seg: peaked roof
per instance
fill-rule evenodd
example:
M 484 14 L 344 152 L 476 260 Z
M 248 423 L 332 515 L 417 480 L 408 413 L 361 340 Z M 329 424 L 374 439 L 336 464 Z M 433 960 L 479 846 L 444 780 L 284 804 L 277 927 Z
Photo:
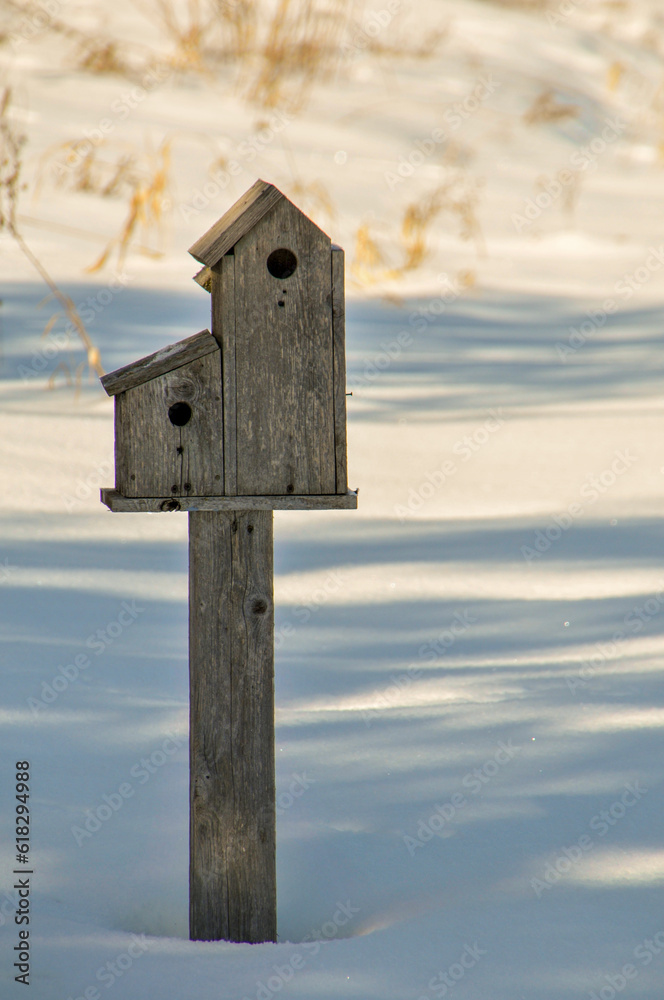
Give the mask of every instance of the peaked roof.
M 217 342 L 207 329 L 188 338 L 160 350 L 155 353 L 105 375 L 100 380 L 108 395 L 113 396 L 167 373 L 219 349 Z
M 281 200 L 290 201 L 273 185 L 259 179 L 210 229 L 191 246 L 189 253 L 201 263 L 211 268 Z M 298 213 L 302 211 L 294 205 Z
M 259 179 L 209 230 L 192 245 L 188 252 L 203 264 L 213 266 L 285 196 L 276 187 Z

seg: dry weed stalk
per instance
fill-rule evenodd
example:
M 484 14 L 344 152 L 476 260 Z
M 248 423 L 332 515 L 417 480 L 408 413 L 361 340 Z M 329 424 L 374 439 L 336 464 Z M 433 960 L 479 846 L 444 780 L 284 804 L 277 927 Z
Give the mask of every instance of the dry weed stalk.
M 4 0 L 4 5 L 16 16 L 22 17 L 25 24 L 31 29 L 21 36 L 20 25 L 16 24 L 18 36 L 28 40 L 41 33 L 52 33 L 71 43 L 75 53 L 74 59 L 76 67 L 96 73 L 112 73 L 136 80 L 136 71 L 126 57 L 127 44 L 108 39 L 96 34 L 92 34 L 67 23 L 57 16 L 57 11 L 49 11 L 33 0 Z M 136 50 L 137 61 L 141 62 L 140 53 L 145 58 L 143 46 L 129 46 Z
M 365 222 L 357 229 L 353 260 L 351 266 L 351 274 L 357 284 L 367 286 L 380 279 L 380 275 L 384 272 L 384 257 L 376 240 L 371 234 L 369 224 Z
M 259 71 L 248 92 L 249 100 L 269 109 L 285 103 L 294 108 L 302 106 L 312 84 L 316 81 L 327 78 L 334 74 L 343 56 L 342 43 L 349 21 L 352 0 L 331 0 L 327 4 L 321 0 L 279 0 L 269 24 L 265 41 L 258 48 Z M 286 83 L 287 79 L 296 79 L 298 88 L 296 92 L 292 88 L 286 98 Z
M 169 192 L 170 158 L 173 138 L 166 136 L 155 153 L 148 149 L 142 154 L 133 146 L 122 144 L 114 159 L 103 158 L 103 153 L 111 147 L 111 142 L 101 142 L 80 154 L 77 149 L 79 141 L 73 140 L 57 144 L 46 150 L 42 157 L 35 187 L 35 197 L 40 193 L 46 176 L 54 175 L 56 186 L 68 186 L 73 190 L 95 194 L 105 197 L 121 197 L 127 200 L 127 214 L 119 232 L 108 241 L 101 254 L 86 270 L 91 273 L 101 270 L 117 250 L 118 267 L 122 267 L 130 246 L 135 244 L 138 232 L 156 231 L 160 236 L 164 206 L 170 204 Z M 139 250 L 152 256 L 159 256 L 159 252 L 140 245 Z
M 607 85 L 610 92 L 616 92 L 626 72 L 626 68 L 625 64 L 618 60 L 614 60 L 610 65 L 607 72 Z
M 100 376 L 104 374 L 98 349 L 94 344 L 71 298 L 59 288 L 26 242 L 17 226 L 17 207 L 21 186 L 22 153 L 25 137 L 15 130 L 10 119 L 11 89 L 6 87 L 0 100 L 0 230 L 5 229 L 14 240 L 23 254 L 50 290 L 49 298 L 54 298 L 60 305 L 64 314 L 78 334 L 86 352 L 89 371 Z M 47 322 L 43 337 L 49 333 L 58 318 L 57 314 Z M 84 365 L 77 371 L 78 384 Z M 53 385 L 54 372 L 48 384 Z M 58 369 L 65 367 L 64 362 L 60 362 Z
M 459 237 L 465 241 L 474 241 L 477 254 L 486 254 L 484 238 L 476 210 L 479 197 L 479 182 L 468 178 L 464 170 L 450 169 L 447 179 L 436 188 L 419 199 L 409 203 L 404 209 L 398 239 L 393 242 L 398 246 L 403 258 L 399 266 L 385 267 L 385 255 L 365 222 L 357 231 L 354 259 L 351 268 L 351 274 L 358 283 L 365 285 L 383 280 L 396 280 L 420 267 L 429 256 L 428 237 L 433 223 L 443 215 L 449 215 L 455 218 L 459 225 Z
M 215 22 L 213 6 L 200 0 L 187 0 L 184 14 L 184 18 L 178 17 L 172 0 L 152 0 L 152 10 L 163 30 L 175 47 L 170 59 L 175 68 L 182 69 L 191 69 L 201 71 L 205 69 L 203 54 L 204 45 L 212 30 Z
M 163 140 L 156 153 L 148 157 L 149 166 L 147 171 L 131 175 L 131 190 L 127 215 L 118 235 L 110 240 L 98 259 L 85 270 L 91 273 L 101 270 L 109 260 L 113 251 L 117 250 L 118 267 L 122 267 L 129 248 L 139 228 L 145 231 L 155 229 L 161 234 L 163 208 L 169 201 L 167 197 L 170 166 L 170 158 L 172 139 L 167 137 Z
M 477 182 L 469 180 L 463 171 L 454 171 L 449 179 L 441 184 L 431 193 L 407 206 L 402 220 L 401 233 L 405 256 L 404 263 L 392 273 L 397 277 L 420 266 L 428 254 L 427 241 L 428 232 L 433 222 L 444 213 L 456 217 L 459 224 L 459 235 L 462 240 L 474 242 L 478 253 L 485 253 L 485 245 L 482 230 L 476 213 L 479 191 Z
M 547 89 L 538 96 L 523 116 L 524 122 L 529 125 L 556 122 L 577 117 L 580 112 L 579 106 L 558 101 L 552 89 Z
M 419 60 L 431 58 L 437 53 L 441 45 L 450 35 L 450 23 L 437 27 L 431 27 L 424 38 L 407 37 L 401 30 L 395 41 L 391 41 L 389 37 L 373 36 L 368 39 L 365 51 L 373 55 L 400 58 L 413 58 Z
M 76 67 L 90 72 L 119 74 L 137 83 L 155 65 L 168 65 L 177 71 L 194 71 L 211 77 L 215 69 L 232 67 L 239 72 L 240 89 L 254 105 L 271 109 L 278 105 L 297 109 L 306 102 L 313 83 L 333 77 L 353 49 L 394 57 L 428 58 L 436 51 L 448 28 L 433 28 L 422 38 L 399 38 L 393 42 L 383 29 L 378 36 L 363 31 L 362 17 L 363 0 L 179 0 L 134 0 L 153 26 L 157 24 L 172 46 L 170 53 L 161 58 L 149 45 L 110 38 L 101 31 L 85 32 L 52 14 L 39 32 L 56 34 L 74 44 Z M 25 16 L 44 15 L 36 0 L 4 0 L 11 9 Z M 361 46 L 352 40 L 358 33 L 363 36 Z

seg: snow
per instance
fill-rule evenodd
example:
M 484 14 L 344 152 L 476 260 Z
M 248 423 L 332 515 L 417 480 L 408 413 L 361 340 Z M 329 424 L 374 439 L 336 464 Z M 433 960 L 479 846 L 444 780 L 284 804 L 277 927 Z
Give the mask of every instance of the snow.
M 209 296 L 190 280 L 197 267 L 185 250 L 260 175 L 280 186 L 321 181 L 336 212 L 293 195 L 347 251 L 350 486 L 361 488 L 358 511 L 275 513 L 275 552 L 279 943 L 255 946 L 187 941 L 188 814 L 187 527 L 184 516 L 112 514 L 99 504 L 98 487 L 112 484 L 113 402 L 86 376 L 80 390 L 45 383 L 61 359 L 75 369 L 84 353 L 40 336 L 51 309 L 39 305 L 46 292 L 8 237 L 0 233 L 2 481 L 0 520 L 2 826 L 0 920 L 3 996 L 20 995 L 13 968 L 14 760 L 32 762 L 31 996 L 37 1000 L 102 997 L 225 1000 L 293 998 L 560 1000 L 560 996 L 660 998 L 664 989 L 663 824 L 660 800 L 664 570 L 661 562 L 663 274 L 659 251 L 661 23 L 656 4 L 577 3 L 560 24 L 505 4 L 418 0 L 396 21 L 400 33 L 447 23 L 448 33 L 431 59 L 395 61 L 355 53 L 336 80 L 318 85 L 287 127 L 199 212 L 183 215 L 215 155 L 230 157 L 265 119 L 225 77 L 173 76 L 114 124 L 113 141 L 141 147 L 173 132 L 172 213 L 141 241 L 164 254 L 154 259 L 130 250 L 111 297 L 88 324 L 108 371 L 209 326 Z M 392 190 L 385 179 L 475 86 L 483 73 L 501 85 L 454 133 L 467 176 L 484 182 L 476 209 L 486 248 L 461 239 L 455 215 L 441 215 L 426 234 L 430 253 L 419 270 L 366 284 L 352 276 L 356 231 L 365 222 L 396 267 L 402 212 L 444 177 L 440 150 Z M 43 37 L 20 47 L 0 46 L 1 74 L 14 84 L 18 120 L 27 132 L 26 179 L 35 178 L 45 149 L 92 129 L 131 86 L 119 77 L 77 73 L 53 41 Z M 23 195 L 24 236 L 75 303 L 100 302 L 116 269 L 84 273 L 125 217 L 123 202 L 45 185 L 37 202 Z M 583 171 L 574 213 L 556 201 L 524 228 L 512 220 L 551 178 L 618 117 L 626 127 Z M 522 116 L 548 86 L 580 116 L 526 126 Z M 103 16 L 130 40 L 138 12 L 120 2 Z M 108 800 L 116 806 L 88 837 L 84 821 Z M 619 84 L 610 86 L 613 63 L 623 65 Z M 462 271 L 471 271 L 475 282 L 458 290 Z M 96 24 L 89 9 L 69 13 Z

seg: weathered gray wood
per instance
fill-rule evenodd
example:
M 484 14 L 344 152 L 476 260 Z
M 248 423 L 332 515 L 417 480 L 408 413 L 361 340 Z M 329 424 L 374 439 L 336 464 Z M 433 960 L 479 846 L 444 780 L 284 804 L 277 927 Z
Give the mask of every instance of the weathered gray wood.
M 222 370 L 223 423 L 224 467 L 225 494 L 232 496 L 237 495 L 237 420 L 236 397 L 235 328 L 235 256 L 231 254 L 222 257 L 211 273 L 212 277 L 212 325 L 213 335 L 221 348 Z
M 217 350 L 218 345 L 207 329 L 170 346 L 155 353 L 105 375 L 100 380 L 108 395 L 112 396 L 137 386 Z
M 205 266 L 195 274 L 193 280 L 208 292 L 211 292 L 212 278 L 212 274 L 210 268 Z
M 350 490 L 346 494 L 314 495 L 250 496 L 192 496 L 128 497 L 111 488 L 102 488 L 100 492 L 101 500 L 111 511 L 118 512 L 214 511 L 219 510 L 313 510 L 336 509 L 358 509 L 358 493 Z
M 192 940 L 276 941 L 276 862 L 274 749 L 272 512 L 196 512 L 189 515 L 190 619 L 190 793 L 190 936 Z
M 190 250 L 204 266 L 194 279 L 212 294 L 212 328 L 102 378 L 107 393 L 116 396 L 116 489 L 102 489 L 101 500 L 113 511 L 190 511 L 190 935 L 193 940 L 276 941 L 272 509 L 355 509 L 358 494 L 347 489 L 343 251 L 273 186 L 259 180 Z
M 202 263 L 212 267 L 284 197 L 278 189 L 262 180 L 258 180 L 204 235 L 197 240 L 188 252 Z
M 282 199 L 267 216 L 235 245 L 235 353 L 237 433 L 237 490 L 239 494 L 335 493 L 334 418 L 330 239 L 286 199 Z M 293 249 L 298 265 L 290 277 L 275 278 L 266 267 L 270 252 L 280 248 Z
M 345 327 L 345 297 L 344 250 L 333 244 L 331 258 L 332 274 L 333 341 L 334 391 L 334 424 L 336 492 L 345 495 L 347 491 L 346 406 Z
M 126 497 L 223 495 L 222 412 L 220 377 L 220 355 L 213 337 L 208 337 L 215 345 L 215 351 L 116 396 L 115 423 L 116 489 Z M 191 417 L 184 426 L 174 425 L 169 417 L 169 406 L 184 402 L 191 407 Z

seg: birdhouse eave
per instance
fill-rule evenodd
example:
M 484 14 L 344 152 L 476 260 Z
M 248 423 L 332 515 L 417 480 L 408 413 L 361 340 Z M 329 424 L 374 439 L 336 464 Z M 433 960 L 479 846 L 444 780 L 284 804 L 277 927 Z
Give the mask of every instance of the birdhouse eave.
M 134 388 L 213 352 L 219 350 L 219 346 L 209 330 L 205 329 L 197 334 L 164 348 L 152 354 L 103 376 L 100 380 L 108 396 L 114 396 L 129 389 Z

